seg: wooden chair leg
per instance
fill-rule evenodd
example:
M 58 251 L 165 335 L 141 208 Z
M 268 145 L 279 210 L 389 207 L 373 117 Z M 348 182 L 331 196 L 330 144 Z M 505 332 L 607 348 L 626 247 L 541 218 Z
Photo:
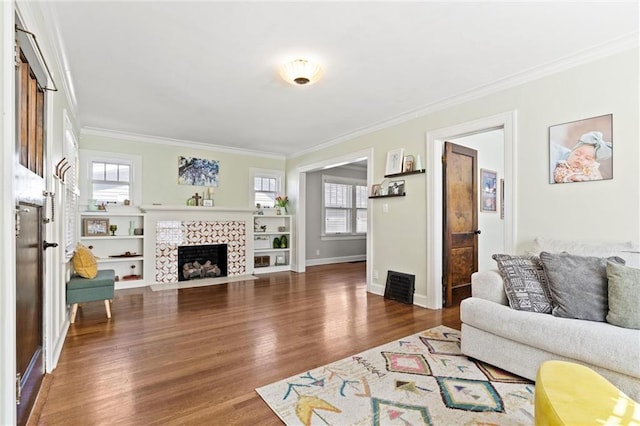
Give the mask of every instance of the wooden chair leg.
M 71 324 L 75 323 L 76 316 L 78 308 L 78 303 L 76 303 L 72 305 L 71 316 L 71 321 L 70 319 Z
M 107 316 L 107 318 L 111 319 L 111 313 L 109 300 L 107 299 L 105 299 L 104 302 L 106 310 Z

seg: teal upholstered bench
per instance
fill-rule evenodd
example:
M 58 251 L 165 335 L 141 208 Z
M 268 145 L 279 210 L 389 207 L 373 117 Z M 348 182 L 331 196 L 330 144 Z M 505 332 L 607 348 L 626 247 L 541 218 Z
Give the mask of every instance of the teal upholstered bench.
M 84 278 L 77 275 L 72 276 L 66 286 L 66 296 L 67 304 L 72 305 L 71 320 L 74 324 L 79 302 L 81 303 L 104 300 L 107 316 L 107 318 L 111 318 L 110 301 L 114 296 L 114 292 L 115 270 L 99 270 L 96 277 L 91 279 Z

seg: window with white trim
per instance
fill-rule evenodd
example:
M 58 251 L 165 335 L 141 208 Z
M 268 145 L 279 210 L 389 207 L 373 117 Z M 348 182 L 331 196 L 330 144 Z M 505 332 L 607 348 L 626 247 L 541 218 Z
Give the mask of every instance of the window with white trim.
M 253 189 L 252 188 L 253 202 L 253 206 L 259 204 L 263 207 L 273 207 L 275 204 L 276 197 L 283 194 L 282 185 L 284 175 L 282 171 L 272 170 L 251 169 Z
M 322 181 L 323 186 L 322 191 L 323 219 L 323 234 L 327 236 L 356 235 L 366 234 L 367 228 L 367 219 L 368 189 L 365 181 L 340 177 L 327 176 L 323 176 Z
M 122 205 L 125 200 L 129 200 L 131 206 L 141 205 L 142 199 L 142 192 L 141 188 L 142 176 L 142 157 L 135 155 L 87 150 L 80 149 L 79 156 L 83 179 L 80 182 L 80 189 L 81 193 L 80 202 L 85 204 L 92 200 L 96 200 L 97 204 L 111 204 Z
M 92 198 L 97 200 L 100 203 L 122 203 L 126 200 L 131 200 L 131 170 L 132 166 L 130 162 L 120 162 L 101 161 L 93 160 L 91 163 L 91 186 Z

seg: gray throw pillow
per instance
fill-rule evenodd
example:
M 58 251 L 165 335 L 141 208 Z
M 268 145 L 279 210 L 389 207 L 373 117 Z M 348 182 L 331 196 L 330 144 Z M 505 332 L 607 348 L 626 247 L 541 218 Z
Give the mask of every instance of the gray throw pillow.
M 605 320 L 611 324 L 627 328 L 640 329 L 640 270 L 612 262 L 608 262 L 606 267 L 608 282 L 608 300 L 609 310 Z
M 544 251 L 540 253 L 540 258 L 547 276 L 553 305 L 552 314 L 557 317 L 572 318 L 604 322 L 608 311 L 608 284 L 606 268 L 607 260 L 624 265 L 624 260 L 618 257 L 604 258 L 574 255 L 567 253 L 549 253 Z
M 551 313 L 552 309 L 551 300 L 547 278 L 540 260 L 537 256 L 516 256 L 504 254 L 495 254 L 491 257 L 497 262 L 498 267 L 503 279 L 505 291 L 511 308 L 519 310 L 543 313 Z

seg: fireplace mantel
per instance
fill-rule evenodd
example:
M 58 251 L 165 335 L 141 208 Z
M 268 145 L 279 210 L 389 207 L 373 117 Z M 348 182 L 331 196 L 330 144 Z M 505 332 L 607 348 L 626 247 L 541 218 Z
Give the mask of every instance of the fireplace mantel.
M 213 207 L 192 206 L 170 205 L 154 205 L 144 205 L 139 208 L 146 213 L 152 213 L 157 212 L 159 213 L 176 212 L 205 213 L 213 213 L 218 212 L 227 213 L 232 212 L 253 214 L 255 208 L 224 207 L 215 206 Z

